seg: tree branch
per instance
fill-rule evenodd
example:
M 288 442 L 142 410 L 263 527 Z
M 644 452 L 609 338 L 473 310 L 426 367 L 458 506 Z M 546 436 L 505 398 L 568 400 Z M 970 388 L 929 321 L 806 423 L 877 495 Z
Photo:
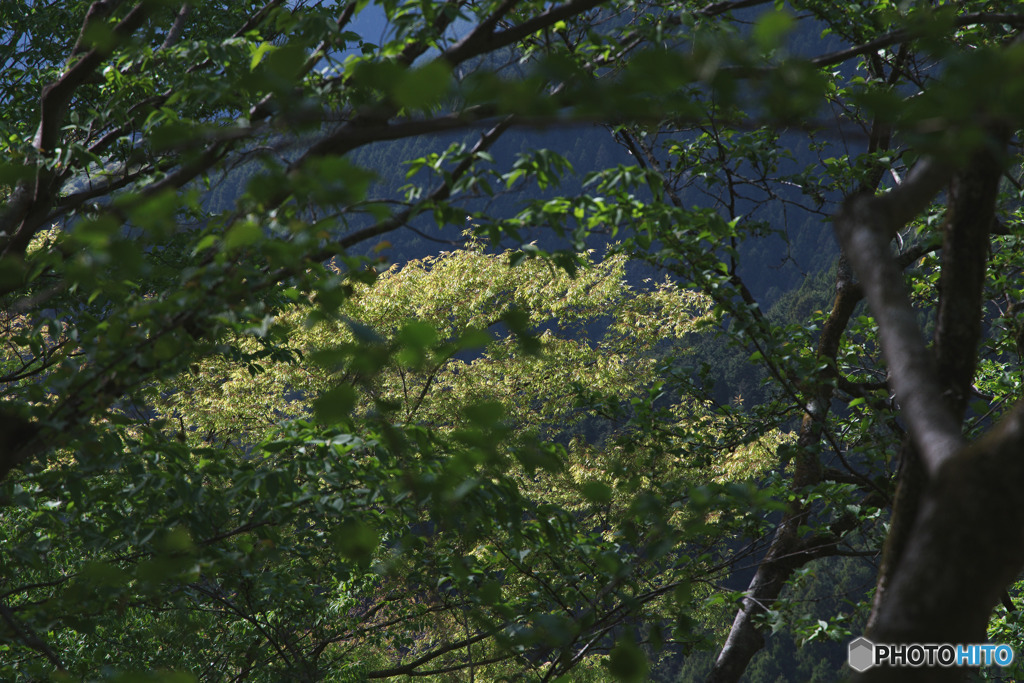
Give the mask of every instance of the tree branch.
M 111 46 L 92 47 L 61 75 L 59 79 L 43 88 L 40 106 L 40 122 L 34 141 L 34 147 L 45 153 L 50 152 L 56 145 L 67 108 L 74 93 L 112 52 Z M 118 43 L 124 41 L 138 28 L 142 25 L 148 14 L 145 3 L 139 3 L 113 28 L 113 33 Z M 90 10 L 79 38 L 80 43 L 95 18 L 93 8 L 107 3 L 95 2 Z
M 7 623 L 23 642 L 33 649 L 40 653 L 55 667 L 61 672 L 65 671 L 63 664 L 52 648 L 35 633 L 30 630 L 21 623 L 6 604 L 0 603 L 0 614 Z
M 440 58 L 454 65 L 458 64 L 481 54 L 505 47 L 523 39 L 531 34 L 548 27 L 556 23 L 587 11 L 601 4 L 603 0 L 572 0 L 552 8 L 502 32 L 493 33 L 493 26 L 485 21 L 478 30 L 471 33 L 464 39 L 445 52 Z M 488 21 L 493 19 L 494 23 L 516 3 L 505 1 Z
M 90 7 L 69 62 L 73 62 L 56 81 L 43 88 L 40 101 L 40 119 L 33 145 L 41 153 L 49 155 L 57 145 L 68 107 L 76 90 L 89 79 L 102 62 L 111 54 L 112 46 L 89 48 L 81 57 L 74 59 L 83 49 L 88 29 L 108 13 L 115 6 L 98 0 Z M 7 205 L 7 209 L 0 217 L 0 235 L 6 235 L 0 242 L 0 258 L 23 254 L 36 230 L 50 210 L 51 205 L 59 192 L 61 176 L 32 160 L 27 163 L 35 167 L 33 181 L 23 180 L 17 184 Z M 139 3 L 112 30 L 117 43 L 125 41 L 144 21 L 148 14 L 145 3 Z
M 445 654 L 479 642 L 488 638 L 491 634 L 485 632 L 462 640 L 452 642 L 439 647 L 429 652 L 407 664 L 385 669 L 370 672 L 365 675 L 369 679 L 388 678 L 403 675 L 417 675 L 415 669 Z
M 971 391 L 977 359 L 976 349 L 982 333 L 982 301 L 989 245 L 989 229 L 994 224 L 996 198 L 1003 169 L 1001 163 L 986 149 L 973 155 L 970 166 L 954 175 L 949 194 L 947 215 L 943 227 L 942 265 L 940 270 L 938 318 L 935 335 L 938 375 L 941 379 L 943 401 L 959 424 L 963 417 Z M 911 442 L 902 445 L 897 490 L 868 626 L 869 631 L 876 627 L 880 608 L 887 599 L 893 578 L 898 571 L 920 510 L 921 500 L 927 489 L 928 475 L 922 467 L 918 451 Z
M 851 58 L 876 52 L 884 48 L 911 40 L 917 37 L 916 33 L 907 29 L 902 29 L 887 34 L 866 43 L 823 55 L 809 61 L 816 66 L 830 66 L 839 64 Z M 1018 13 L 1007 13 L 975 12 L 956 17 L 953 23 L 954 27 L 960 28 L 971 25 L 982 24 L 995 24 L 1008 25 L 1019 29 L 1024 28 L 1024 14 Z
M 179 41 L 192 8 L 190 4 L 186 2 L 181 7 L 164 41 L 158 50 L 164 50 L 169 48 Z
M 899 187 L 882 196 L 857 195 L 847 201 L 835 220 L 835 230 L 842 246 L 860 280 L 869 304 L 879 324 L 879 336 L 889 369 L 891 384 L 901 404 L 901 410 L 929 471 L 934 472 L 963 445 L 958 422 L 948 406 L 939 399 L 941 391 L 932 357 L 925 345 L 904 285 L 902 273 L 890 252 L 889 241 L 911 218 L 926 207 L 948 176 L 948 172 L 934 161 L 924 160 L 918 164 Z
M 713 17 L 730 11 L 752 7 L 760 5 L 767 4 L 774 0 L 730 0 L 726 1 L 710 3 L 694 13 L 706 17 Z

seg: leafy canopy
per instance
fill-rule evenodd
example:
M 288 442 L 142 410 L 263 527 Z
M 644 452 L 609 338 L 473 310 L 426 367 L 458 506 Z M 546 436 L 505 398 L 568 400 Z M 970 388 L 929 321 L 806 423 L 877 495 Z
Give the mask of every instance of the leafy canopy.
M 977 436 L 1009 412 L 1020 381 L 1020 208 L 1021 16 L 1015 3 L 470 1 L 40 2 L 13 0 L 0 6 L 0 534 L 0 665 L 6 678 L 98 678 L 158 672 L 168 680 L 353 680 L 425 676 L 639 679 L 659 668 L 736 681 L 771 630 L 833 640 L 898 621 L 907 604 L 887 591 L 908 538 L 961 538 L 960 534 L 912 534 L 920 511 L 957 507 L 900 498 L 895 490 L 934 492 L 940 459 L 921 435 Z M 864 591 L 818 614 L 801 608 L 807 568 L 878 554 L 890 535 L 873 607 Z M 953 596 L 997 596 L 1017 568 L 996 556 L 991 577 L 949 580 Z M 904 347 L 925 358 L 911 303 L 933 343 L 938 371 L 882 357 Z M 884 229 L 882 249 L 847 239 L 840 259 L 829 228 L 832 215 L 855 236 Z M 980 640 L 993 606 L 979 603 L 976 617 L 924 620 L 968 624 L 964 642 Z M 955 573 L 971 552 L 905 553 Z M 991 633 L 1016 638 L 1016 608 L 990 622 Z M 904 391 L 906 375 L 940 377 L 921 391 Z M 988 479 L 970 499 L 1004 501 Z M 427 238 L 447 242 L 447 253 L 425 257 Z M 885 302 L 906 283 L 910 304 Z M 653 281 L 630 256 L 660 268 Z M 714 665 L 697 652 L 721 647 Z

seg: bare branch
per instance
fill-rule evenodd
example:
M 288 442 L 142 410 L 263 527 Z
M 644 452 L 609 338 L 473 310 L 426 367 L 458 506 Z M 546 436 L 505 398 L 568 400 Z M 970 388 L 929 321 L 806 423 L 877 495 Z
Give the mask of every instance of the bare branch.
M 158 50 L 165 50 L 177 43 L 183 32 L 192 8 L 189 3 L 184 3 L 180 9 L 164 41 Z
M 445 52 L 440 58 L 454 65 L 483 53 L 504 47 L 521 40 L 533 33 L 548 27 L 562 20 L 567 19 L 589 10 L 601 4 L 602 0 L 572 0 L 564 4 L 556 6 L 519 24 L 499 33 L 485 30 L 473 32 L 464 39 Z M 498 17 L 510 9 L 513 3 L 505 2 L 494 15 Z M 482 30 L 487 26 L 486 22 L 480 26 Z
M 417 675 L 416 669 L 421 666 L 445 654 L 479 642 L 488 638 L 491 634 L 484 632 L 465 639 L 448 643 L 429 652 L 407 664 L 385 669 L 370 672 L 365 675 L 369 679 L 389 678 L 401 675 Z
M 694 13 L 702 16 L 713 17 L 733 10 L 742 9 L 767 4 L 774 0 L 729 0 L 724 2 L 710 3 Z
M 468 171 L 475 160 L 475 154 L 487 150 L 507 130 L 512 126 L 513 117 L 508 117 L 484 134 L 472 149 L 469 155 L 452 171 L 449 181 L 442 184 L 433 190 L 427 200 L 431 202 L 445 200 L 450 196 L 452 185 Z M 408 209 L 381 222 L 345 237 L 339 243 L 340 248 L 347 248 L 371 238 L 399 228 L 409 221 L 415 214 L 414 209 Z
M 854 57 L 873 53 L 890 46 L 903 43 L 916 37 L 914 33 L 906 29 L 902 29 L 882 36 L 866 43 L 830 53 L 816 58 L 810 61 L 816 66 L 829 66 L 841 63 Z M 979 12 L 962 15 L 956 18 L 953 23 L 955 27 L 960 28 L 971 25 L 986 24 L 995 24 L 1012 26 L 1018 29 L 1024 29 L 1024 14 L 1018 13 L 1002 13 Z

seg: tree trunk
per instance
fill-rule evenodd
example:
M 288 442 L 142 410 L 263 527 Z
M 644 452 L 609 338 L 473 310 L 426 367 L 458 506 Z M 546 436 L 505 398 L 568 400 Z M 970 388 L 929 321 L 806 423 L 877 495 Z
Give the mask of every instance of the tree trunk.
M 785 515 L 766 554 L 749 585 L 726 640 L 707 679 L 708 683 L 725 683 L 739 680 L 752 658 L 764 645 L 764 638 L 755 622 L 757 616 L 765 613 L 780 594 L 787 581 L 797 569 L 813 559 L 822 556 L 824 547 L 817 539 L 810 541 L 801 540 L 797 532 L 806 519 L 809 511 L 806 506 L 795 504 Z M 822 429 L 833 394 L 834 364 L 842 335 L 854 310 L 862 295 L 860 288 L 855 285 L 845 259 L 841 257 L 838 265 L 835 300 L 828 319 L 823 327 L 817 350 L 817 358 L 831 361 L 819 378 L 814 397 L 808 403 L 809 409 L 803 418 L 797 444 L 798 453 L 795 459 L 792 489 L 797 492 L 822 480 L 822 469 L 819 452 Z
M 910 643 L 967 644 L 984 642 L 992 608 L 1024 564 L 1024 506 L 1018 498 L 1024 483 L 1024 405 L 1019 406 L 977 442 L 965 445 L 959 431 L 980 336 L 981 300 L 988 236 L 1002 164 L 991 152 L 982 151 L 973 158 L 970 167 L 956 176 L 950 190 L 951 204 L 944 238 L 943 275 L 937 334 L 937 359 L 924 346 L 914 313 L 888 251 L 888 240 L 941 188 L 941 166 L 925 160 L 925 169 L 886 196 L 854 198 L 837 218 L 836 231 L 864 285 L 866 295 L 878 323 L 890 377 L 927 478 L 910 530 L 901 546 L 887 549 L 895 555 L 882 577 L 868 638 L 877 643 Z M 870 668 L 858 678 L 864 681 L 952 681 L 964 678 L 963 668 Z

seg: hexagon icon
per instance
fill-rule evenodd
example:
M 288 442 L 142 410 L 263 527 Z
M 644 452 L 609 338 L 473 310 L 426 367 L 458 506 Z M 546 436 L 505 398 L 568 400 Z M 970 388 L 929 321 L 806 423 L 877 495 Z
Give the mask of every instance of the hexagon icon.
M 874 664 L 874 644 L 869 640 L 863 637 L 859 637 L 849 643 L 848 654 L 848 663 L 853 670 L 859 673 L 871 668 Z

